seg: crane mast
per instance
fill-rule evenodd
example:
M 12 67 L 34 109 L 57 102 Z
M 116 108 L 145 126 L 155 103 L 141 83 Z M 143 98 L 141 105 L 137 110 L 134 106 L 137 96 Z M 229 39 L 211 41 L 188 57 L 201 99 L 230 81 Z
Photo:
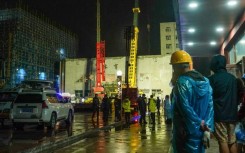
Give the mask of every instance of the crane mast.
M 100 93 L 104 91 L 103 87 L 102 86 L 102 81 L 105 81 L 105 41 L 101 41 L 101 36 L 100 31 L 101 33 L 100 22 L 100 0 L 97 0 L 97 24 L 96 28 L 97 32 L 96 39 L 96 83 L 94 89 L 94 93 Z
M 133 15 L 133 31 L 130 43 L 130 50 L 129 61 L 128 74 L 128 78 L 129 88 L 137 88 L 136 82 L 136 78 L 137 58 L 138 41 L 138 35 L 139 31 L 138 26 L 138 15 L 140 12 L 139 4 L 138 0 L 135 0 L 135 7 L 131 10 L 133 10 L 134 17 Z

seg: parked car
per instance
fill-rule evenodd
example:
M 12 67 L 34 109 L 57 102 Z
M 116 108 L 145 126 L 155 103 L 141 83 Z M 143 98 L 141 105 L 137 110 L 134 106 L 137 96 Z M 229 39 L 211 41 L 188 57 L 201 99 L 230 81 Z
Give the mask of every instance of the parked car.
M 18 94 L 18 92 L 17 91 L 3 90 L 5 91 L 0 91 L 0 121 L 3 127 L 4 125 L 4 120 L 8 119 L 12 119 L 12 113 L 11 115 L 12 110 L 12 106 L 13 102 L 17 96 Z
M 61 120 L 65 120 L 67 124 L 71 124 L 73 120 L 74 116 L 74 109 L 71 103 L 69 102 L 64 101 L 64 100 L 60 94 L 59 94 L 54 90 L 49 88 L 45 88 L 35 89 L 31 88 L 33 89 L 26 89 L 28 90 L 23 89 L 19 94 L 15 100 L 13 104 L 13 126 L 16 128 L 21 128 L 26 124 L 36 124 L 40 126 L 46 126 L 51 129 L 55 128 L 57 121 Z

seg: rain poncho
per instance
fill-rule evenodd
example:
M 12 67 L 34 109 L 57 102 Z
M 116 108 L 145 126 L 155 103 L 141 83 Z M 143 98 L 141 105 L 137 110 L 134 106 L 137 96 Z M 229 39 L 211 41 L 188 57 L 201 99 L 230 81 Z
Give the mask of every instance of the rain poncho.
M 172 105 L 170 99 L 165 99 L 164 102 L 164 114 L 167 120 L 168 119 L 172 119 Z
M 173 90 L 173 131 L 173 135 L 172 144 L 174 153 L 204 153 L 205 150 L 202 144 L 203 131 L 199 128 L 203 119 L 205 123 L 211 131 L 213 131 L 213 108 L 212 93 L 212 89 L 207 78 L 203 77 L 201 74 L 196 71 L 189 71 L 179 77 Z

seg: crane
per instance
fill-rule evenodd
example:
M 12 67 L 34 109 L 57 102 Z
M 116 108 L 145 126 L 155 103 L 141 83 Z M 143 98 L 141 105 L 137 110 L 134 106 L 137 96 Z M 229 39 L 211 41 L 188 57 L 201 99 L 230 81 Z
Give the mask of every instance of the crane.
M 93 87 L 94 93 L 101 95 L 102 95 L 104 91 L 104 89 L 102 85 L 102 81 L 105 81 L 105 41 L 101 41 L 100 28 L 100 0 L 97 0 L 97 26 L 96 49 L 96 81 L 94 89 Z
M 126 88 L 124 88 L 122 89 L 122 93 L 123 99 L 126 95 L 127 96 L 130 98 L 131 103 L 131 107 L 136 108 L 137 106 L 137 104 L 138 90 L 136 82 L 136 78 L 137 60 L 138 40 L 138 35 L 139 31 L 138 26 L 138 14 L 140 13 L 139 2 L 138 0 L 135 0 L 135 5 L 133 9 L 132 8 L 133 14 L 133 26 L 130 27 L 130 33 L 129 58 L 128 63 L 126 63 L 127 67 L 128 75 L 126 78 L 128 79 L 126 84 Z

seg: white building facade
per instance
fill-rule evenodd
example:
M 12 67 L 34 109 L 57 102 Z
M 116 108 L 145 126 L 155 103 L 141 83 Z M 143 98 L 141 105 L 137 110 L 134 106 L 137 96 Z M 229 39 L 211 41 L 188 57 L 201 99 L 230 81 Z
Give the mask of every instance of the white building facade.
M 154 55 L 150 56 L 138 56 L 137 65 L 137 85 L 139 90 L 143 91 L 148 98 L 152 93 L 156 97 L 158 96 L 162 98 L 171 93 L 171 88 L 169 85 L 171 79 L 172 71 L 170 63 L 170 55 L 165 56 L 159 55 Z M 65 92 L 69 93 L 74 94 L 79 91 L 85 91 L 86 71 L 87 63 L 87 59 L 66 59 L 65 63 Z M 107 57 L 106 60 L 106 69 L 105 73 L 106 81 L 103 83 L 112 83 L 116 81 L 117 75 L 117 71 L 122 71 L 122 81 L 125 82 L 125 63 L 126 57 Z M 95 67 L 96 63 L 95 59 L 92 59 L 93 66 L 92 68 L 93 72 L 90 78 L 94 81 L 95 79 Z
M 179 46 L 175 22 L 167 22 L 163 23 L 160 23 L 160 33 L 161 51 L 161 55 L 139 56 L 137 58 L 137 86 L 139 90 L 146 94 L 148 98 L 152 93 L 156 97 L 158 96 L 162 98 L 171 93 L 172 87 L 169 86 L 172 75 L 172 69 L 170 64 L 170 56 L 174 51 L 179 50 Z M 86 75 L 87 59 L 66 59 L 65 74 L 65 91 L 73 94 L 78 91 L 83 91 L 84 93 L 85 87 Z M 122 82 L 125 82 L 125 63 L 126 57 L 106 57 L 105 61 L 106 61 L 105 77 L 106 79 L 104 83 L 115 83 L 117 78 L 117 71 L 122 71 Z M 92 84 L 94 84 L 96 74 L 95 71 L 96 62 L 95 59 L 92 59 L 92 74 L 90 77 Z
M 160 23 L 160 37 L 161 55 L 172 54 L 174 51 L 179 50 L 180 50 L 179 48 L 178 37 L 176 29 L 176 23 L 174 22 L 163 22 L 165 23 Z

